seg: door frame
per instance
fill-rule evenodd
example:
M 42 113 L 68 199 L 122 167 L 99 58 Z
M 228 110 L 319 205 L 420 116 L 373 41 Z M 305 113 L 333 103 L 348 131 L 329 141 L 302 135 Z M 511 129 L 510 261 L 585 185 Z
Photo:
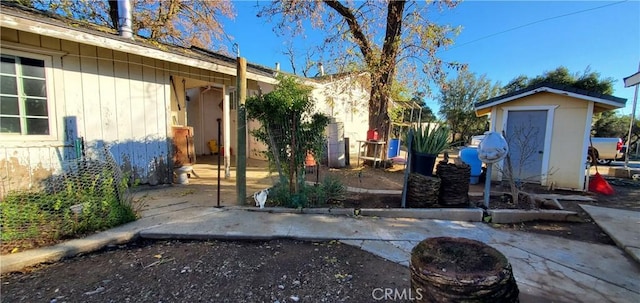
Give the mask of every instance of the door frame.
M 514 106 L 502 107 L 503 114 L 502 117 L 502 129 L 506 134 L 507 128 L 507 122 L 510 111 L 547 111 L 547 116 L 544 141 L 542 162 L 540 176 L 540 183 L 543 187 L 548 185 L 548 178 L 551 143 L 553 128 L 553 122 L 555 110 L 559 105 L 541 105 L 537 106 Z M 504 168 L 504 160 L 502 160 L 500 165 Z M 503 179 L 501 175 L 499 179 Z

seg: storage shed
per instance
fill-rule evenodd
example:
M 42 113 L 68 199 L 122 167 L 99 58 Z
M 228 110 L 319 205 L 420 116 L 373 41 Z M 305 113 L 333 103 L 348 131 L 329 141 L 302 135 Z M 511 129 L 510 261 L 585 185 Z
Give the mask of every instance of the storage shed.
M 532 183 L 559 188 L 575 190 L 583 190 L 585 186 L 587 155 L 593 114 L 625 107 L 626 99 L 611 96 L 551 83 L 540 83 L 517 91 L 476 103 L 475 108 L 477 116 L 490 115 L 491 131 L 503 132 L 509 144 L 513 175 L 516 181 Z M 506 163 L 502 161 L 494 166 L 494 172 L 491 177 L 493 181 L 501 181 L 505 172 L 504 168 Z

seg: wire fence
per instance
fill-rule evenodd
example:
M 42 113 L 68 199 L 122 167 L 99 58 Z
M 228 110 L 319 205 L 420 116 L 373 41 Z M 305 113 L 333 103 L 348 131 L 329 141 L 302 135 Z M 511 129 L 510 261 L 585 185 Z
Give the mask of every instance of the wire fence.
M 72 238 L 79 235 L 116 226 L 137 219 L 132 204 L 132 198 L 128 188 L 128 181 L 109 151 L 105 148 L 89 152 L 82 152 L 83 156 L 73 160 L 66 160 L 61 163 L 62 172 L 45 178 L 28 190 L 18 188 L 10 178 L 0 180 L 3 191 L 0 196 L 1 250 L 3 254 L 51 244 L 66 238 Z

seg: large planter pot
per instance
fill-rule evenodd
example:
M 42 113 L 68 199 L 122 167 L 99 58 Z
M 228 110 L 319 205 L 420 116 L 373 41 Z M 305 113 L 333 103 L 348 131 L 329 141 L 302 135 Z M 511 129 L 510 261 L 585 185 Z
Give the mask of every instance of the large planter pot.
M 410 266 L 412 293 L 418 294 L 416 302 L 444 302 L 448 303 L 463 302 L 491 303 L 496 302 L 512 303 L 519 302 L 519 291 L 510 264 L 504 255 L 490 246 L 481 242 L 464 238 L 437 237 L 424 240 L 412 249 Z
M 438 155 L 421 153 L 417 152 L 413 152 L 413 156 L 411 166 L 411 172 L 419 173 L 425 176 L 432 176 L 435 163 L 437 156 Z
M 468 195 L 469 189 L 471 167 L 464 163 L 454 164 L 456 163 L 447 163 L 439 162 L 436 167 L 436 176 L 440 178 L 441 182 L 439 192 L 439 205 L 447 207 L 465 207 L 469 206 L 470 200 Z
M 439 199 L 440 179 L 436 177 L 422 175 L 415 173 L 411 173 L 408 178 L 407 187 L 406 206 L 410 208 L 422 208 L 437 207 Z

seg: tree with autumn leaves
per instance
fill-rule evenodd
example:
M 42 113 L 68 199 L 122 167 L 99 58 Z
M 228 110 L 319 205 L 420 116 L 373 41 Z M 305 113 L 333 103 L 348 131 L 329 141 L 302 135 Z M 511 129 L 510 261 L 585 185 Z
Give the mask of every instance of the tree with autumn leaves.
M 227 51 L 220 48 L 220 44 L 215 42 L 221 41 L 225 34 L 219 18 L 231 18 L 235 16 L 231 1 L 191 0 L 130 0 L 132 5 L 132 18 L 133 32 L 137 35 L 154 41 L 187 47 L 194 46 L 220 51 Z M 119 1 L 77 0 L 16 0 L 21 4 L 38 9 L 50 11 L 62 16 L 107 27 L 117 31 L 119 27 L 118 9 Z

